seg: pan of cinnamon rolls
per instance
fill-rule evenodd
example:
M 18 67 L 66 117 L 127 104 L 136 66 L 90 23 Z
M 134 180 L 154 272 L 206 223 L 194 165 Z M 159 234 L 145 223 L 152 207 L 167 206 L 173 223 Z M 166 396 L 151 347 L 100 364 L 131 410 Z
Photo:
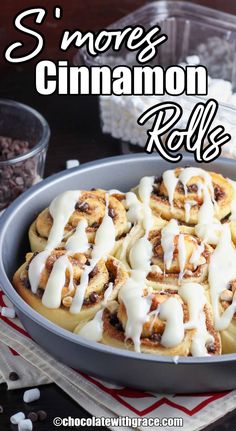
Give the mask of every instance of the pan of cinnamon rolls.
M 53 186 L 53 179 L 35 187 L 35 198 L 29 190 L 24 206 L 24 196 L 19 198 L 12 210 L 14 216 L 38 198 L 34 218 L 26 217 L 24 228 L 28 230 L 28 245 L 25 249 L 25 257 L 17 251 L 13 239 L 7 245 L 19 263 L 15 268 L 11 260 L 5 265 L 13 286 L 6 288 L 6 292 L 15 305 L 20 317 L 31 335 L 58 358 L 74 367 L 78 365 L 84 371 L 133 386 L 172 392 L 179 379 L 174 376 L 179 371 L 189 373 L 205 364 L 203 373 L 195 383 L 185 380 L 178 392 L 200 391 L 231 388 L 236 386 L 236 379 L 221 377 L 215 382 L 203 383 L 211 363 L 217 364 L 219 370 L 225 360 L 228 364 L 228 375 L 236 366 L 236 183 L 233 179 L 234 162 L 216 162 L 208 166 L 194 163 L 191 159 L 189 165 L 176 167 L 158 159 L 141 155 L 114 159 L 112 181 L 105 176 L 110 171 L 109 162 L 100 164 L 98 181 L 91 185 L 93 168 L 81 168 L 59 178 L 63 187 L 59 186 L 59 193 L 49 193 L 52 198 L 49 202 L 44 191 Z M 153 382 L 151 375 L 146 381 L 144 376 L 130 377 L 132 359 L 137 364 L 145 364 L 153 369 L 161 363 L 165 374 L 167 369 L 173 382 L 164 383 L 164 377 L 158 374 L 158 382 Z M 9 208 L 10 217 L 3 216 L 1 240 L 15 225 Z M 62 351 L 62 341 L 70 351 L 70 343 L 82 350 L 77 358 L 71 353 L 67 359 Z M 52 337 L 50 344 L 42 341 L 40 321 L 54 339 L 56 347 L 54 352 Z M 123 361 L 124 368 L 114 375 L 114 367 L 118 365 L 117 360 Z M 106 357 L 109 363 L 108 370 L 103 362 Z M 1 268 L 1 278 L 4 290 L 4 276 Z M 126 162 L 130 157 L 130 165 Z

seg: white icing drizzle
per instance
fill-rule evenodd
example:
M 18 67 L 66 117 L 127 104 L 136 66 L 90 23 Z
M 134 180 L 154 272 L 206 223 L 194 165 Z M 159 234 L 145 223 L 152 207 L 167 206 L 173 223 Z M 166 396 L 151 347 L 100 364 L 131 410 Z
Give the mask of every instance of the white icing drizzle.
M 150 309 L 151 301 L 151 296 L 143 296 L 143 289 L 145 285 L 146 277 L 146 272 L 136 269 L 131 272 L 131 275 L 126 282 L 121 288 L 119 294 L 120 299 L 124 304 L 126 309 L 127 317 L 127 321 L 125 329 L 125 333 L 126 339 L 132 339 L 134 344 L 134 348 L 136 352 L 140 352 L 140 339 L 142 331 L 143 325 L 147 319 L 147 315 Z
M 86 229 L 88 226 L 87 220 L 85 219 L 81 219 L 77 226 L 74 234 L 67 240 L 65 248 L 71 253 L 82 253 L 86 252 L 89 248 L 89 245 L 87 236 Z
M 177 365 L 179 362 L 179 355 L 175 355 L 174 357 L 173 355 L 173 362 Z
M 230 281 L 236 279 L 236 250 L 231 239 L 231 233 L 229 224 L 222 225 L 222 233 L 218 244 L 210 258 L 209 271 L 209 279 L 211 298 L 215 323 L 215 328 L 220 331 L 226 329 L 230 323 L 236 310 L 236 296 L 234 295 L 232 304 L 220 315 L 219 306 L 219 302 L 222 291 L 228 288 Z
M 166 187 L 169 199 L 170 207 L 171 211 L 173 211 L 173 207 L 174 195 L 175 190 L 178 183 L 178 179 L 175 174 L 175 171 L 173 170 L 168 170 L 164 172 L 162 178 L 163 178 L 164 186 Z
M 148 314 L 148 316 L 149 320 L 152 316 L 153 317 L 150 327 L 150 331 L 152 331 L 153 327 L 158 316 L 160 312 L 160 305 L 158 305 L 156 309 L 152 311 Z
M 208 189 L 205 185 L 203 188 L 203 199 L 204 197 L 203 203 L 200 208 L 198 214 L 198 223 L 195 227 L 195 232 L 198 237 L 205 242 L 209 242 L 211 244 L 215 245 L 218 243 L 222 228 L 221 224 L 215 217 L 215 206 L 212 200 L 212 198 Z
M 161 319 L 166 321 L 165 327 L 164 331 L 162 335 L 161 342 L 162 345 L 167 348 L 171 348 L 176 346 L 182 342 L 184 338 L 184 334 L 183 311 L 182 306 L 178 298 L 170 297 L 164 302 L 160 306 L 160 313 L 159 315 Z
M 167 270 L 169 270 L 171 266 L 173 258 L 174 248 L 174 239 L 176 235 L 179 235 L 179 228 L 178 224 L 176 220 L 173 219 L 162 229 L 161 234 L 161 245 L 163 250 L 164 256 L 164 264 Z
M 191 201 L 186 201 L 184 205 L 185 209 L 185 222 L 188 223 L 190 219 L 190 217 L 191 207 L 197 204 L 197 202 L 193 200 L 189 200 Z
M 202 263 L 202 256 L 201 256 L 205 249 L 205 248 L 204 244 L 201 243 L 200 245 L 196 245 L 198 246 L 194 249 L 189 261 L 194 267 L 194 271 L 196 269 L 198 265 Z
M 28 272 L 31 289 L 33 293 L 36 293 L 39 284 L 40 278 L 42 272 L 45 267 L 46 261 L 50 254 L 53 249 L 59 246 L 63 238 L 64 234 L 64 229 L 71 215 L 74 211 L 75 205 L 78 200 L 80 195 L 80 191 L 69 191 L 61 194 L 54 199 L 50 205 L 49 211 L 53 219 L 53 224 L 49 236 L 46 247 L 44 251 L 39 253 L 34 257 L 30 263 Z M 44 295 L 44 302 L 46 307 L 47 299 L 46 301 L 47 296 Z M 58 277 L 58 271 L 57 274 L 54 270 L 55 277 Z M 50 293 L 53 286 L 50 284 Z M 59 262 L 65 262 L 67 258 Z M 51 309 L 51 304 L 47 306 Z M 52 277 L 50 283 L 53 281 Z M 69 262 L 68 264 L 69 268 L 70 266 Z M 55 290 L 58 288 L 55 286 Z M 61 281 L 59 284 L 61 285 Z
M 102 340 L 103 332 L 103 312 L 109 298 L 112 292 L 113 288 L 113 283 L 110 282 L 107 289 L 106 289 L 102 306 L 102 309 L 97 312 L 93 319 L 85 324 L 78 332 L 75 330 L 76 333 L 80 335 L 80 336 L 89 340 L 98 342 Z
M 62 290 L 65 284 L 66 278 L 66 270 L 69 270 L 70 274 L 69 291 L 73 290 L 73 268 L 71 263 L 65 254 L 55 261 L 46 286 L 42 299 L 42 303 L 48 308 L 56 309 L 60 307 L 61 303 L 61 296 Z
M 135 224 L 137 223 L 143 219 L 143 207 L 142 203 L 138 200 L 137 196 L 132 192 L 127 192 L 129 193 L 126 193 L 125 205 L 128 210 L 127 213 L 127 218 L 130 223 Z
M 108 209 L 109 201 L 108 195 L 106 195 L 106 205 L 105 214 L 103 218 L 102 222 L 98 229 L 96 233 L 94 246 L 91 254 L 90 265 L 88 266 L 86 265 L 84 270 L 81 276 L 79 285 L 77 286 L 75 294 L 69 311 L 73 314 L 79 313 L 82 307 L 86 290 L 89 282 L 89 275 L 93 270 L 96 265 L 101 258 L 105 258 L 112 250 L 114 248 L 116 235 L 115 228 L 112 218 L 109 215 Z
M 152 255 L 152 245 L 150 241 L 149 242 L 146 236 L 144 236 L 136 241 L 130 251 L 129 257 L 130 263 L 132 269 L 137 269 L 142 271 L 146 271 L 148 273 L 150 270 L 150 263 Z
M 59 246 L 63 238 L 64 234 L 64 229 L 70 217 L 73 213 L 77 202 L 80 196 L 81 191 L 68 191 L 61 194 L 54 199 L 51 203 L 49 207 L 49 211 L 53 219 L 53 224 L 49 235 L 47 244 L 46 249 L 51 250 Z
M 143 219 L 143 228 L 144 226 L 146 236 L 148 237 L 150 229 L 152 228 L 153 224 L 153 220 L 152 211 L 150 207 L 150 198 L 153 188 L 153 186 L 155 178 L 153 177 L 143 177 L 140 182 L 138 190 L 139 195 L 141 200 L 143 204 L 143 210 L 144 214 Z
M 206 171 L 200 168 L 194 167 L 189 167 L 182 170 L 179 176 L 179 180 L 183 185 L 185 192 L 186 196 L 187 194 L 187 184 L 192 177 L 195 177 L 200 176 L 204 181 L 204 183 L 210 191 L 212 198 L 214 198 L 214 191 L 212 183 L 212 179 L 209 173 Z
M 187 303 L 188 307 L 189 315 L 189 321 L 185 325 L 186 328 L 189 329 L 197 328 L 198 326 L 199 313 L 202 311 L 206 303 L 206 298 L 203 286 L 197 283 L 190 282 L 184 284 L 179 287 L 179 293 L 183 300 Z
M 31 291 L 35 294 L 37 291 L 39 285 L 41 274 L 45 266 L 46 261 L 50 254 L 51 253 L 47 250 L 46 250 L 39 253 L 31 260 L 28 271 L 28 275 L 31 288 Z
M 214 215 L 217 208 L 216 203 L 214 199 L 214 190 L 211 177 L 209 173 L 200 168 L 192 167 L 188 168 L 182 169 L 178 178 L 176 177 L 175 170 L 168 170 L 163 173 L 163 181 L 168 193 L 171 210 L 173 209 L 173 205 L 174 193 L 178 180 L 182 183 L 184 188 L 185 196 L 187 196 L 187 184 L 192 177 L 199 177 L 199 176 L 203 179 L 204 183 L 203 185 L 200 181 L 197 182 L 198 190 L 198 197 L 202 196 L 202 192 L 204 192 L 204 201 L 199 211 L 199 218 L 200 216 L 200 210 L 202 210 L 202 218 L 198 220 L 198 223 L 202 224 L 202 223 L 206 224 L 206 220 L 203 220 L 203 215 L 210 211 L 212 221 Z M 185 221 L 188 222 L 190 218 L 190 213 L 192 204 L 191 200 L 184 203 L 185 209 Z M 209 221 L 209 215 L 208 218 Z
M 82 337 L 88 340 L 97 342 L 101 341 L 103 334 L 103 309 L 102 309 L 98 311 L 93 319 L 85 324 L 79 331 L 78 334 Z
M 236 182 L 229 179 L 228 180 L 231 185 L 232 185 L 233 189 L 233 198 L 231 204 L 231 212 L 230 221 L 236 221 Z
M 104 294 L 103 306 L 106 306 L 108 300 L 113 290 L 114 286 L 112 282 L 111 281 L 108 285 L 108 286 Z
M 207 301 L 203 286 L 197 283 L 187 283 L 179 288 L 179 293 L 188 306 L 189 316 L 189 321 L 185 325 L 185 329 L 197 329 L 193 337 L 191 347 L 191 352 L 192 356 L 208 356 L 207 347 L 206 348 L 207 343 L 214 341 L 214 337 L 208 332 L 206 325 L 206 316 L 204 310 L 205 305 Z
M 206 317 L 204 311 L 199 312 L 199 318 L 197 330 L 196 334 L 193 337 L 191 347 L 191 352 L 192 356 L 198 357 L 203 356 L 210 356 L 207 351 L 207 343 L 214 342 L 214 337 L 207 331 L 206 322 Z
M 142 202 L 142 211 L 139 205 L 132 195 L 128 195 L 129 200 L 131 196 L 131 201 L 134 206 L 129 208 L 133 210 L 133 214 L 136 214 L 135 205 L 138 205 L 138 212 L 141 218 L 138 220 L 142 222 L 145 232 L 144 236 L 136 240 L 130 251 L 129 256 L 130 263 L 132 270 L 129 278 L 121 288 L 119 294 L 120 301 L 124 303 L 127 315 L 127 321 L 125 329 L 125 333 L 126 339 L 130 339 L 133 341 L 135 351 L 140 352 L 140 340 L 143 324 L 147 321 L 147 316 L 151 303 L 151 297 L 144 295 L 144 289 L 146 282 L 146 275 L 150 272 L 152 252 L 152 245 L 148 239 L 149 232 L 153 225 L 153 218 L 150 206 L 150 197 L 153 189 L 154 177 L 145 177 L 141 179 L 138 190 L 139 196 Z
M 179 275 L 179 281 L 183 278 L 185 270 L 186 258 L 186 251 L 184 235 L 182 234 L 180 234 L 178 240 L 178 258 L 180 270 Z

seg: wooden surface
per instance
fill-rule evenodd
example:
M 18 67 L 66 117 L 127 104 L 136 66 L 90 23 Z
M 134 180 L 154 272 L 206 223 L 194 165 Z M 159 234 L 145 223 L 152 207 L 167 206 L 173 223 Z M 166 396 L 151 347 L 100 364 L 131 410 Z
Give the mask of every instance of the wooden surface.
M 73 158 L 79 159 L 80 163 L 108 156 L 120 154 L 120 147 L 118 142 L 108 136 L 102 134 L 100 129 L 97 98 L 88 96 L 81 97 L 75 96 L 51 96 L 45 97 L 37 95 L 34 89 L 33 64 L 29 63 L 20 66 L 8 65 L 3 60 L 0 69 L 0 96 L 14 99 L 28 104 L 39 110 L 47 119 L 50 125 L 52 134 L 46 165 L 46 176 L 65 168 L 65 160 Z M 55 21 L 50 18 L 50 12 L 42 30 L 46 36 L 47 43 L 43 58 L 63 58 L 58 50 L 58 40 L 63 28 L 79 28 L 83 30 L 93 30 L 105 26 L 121 17 L 145 3 L 141 0 L 60 0 L 60 4 L 64 9 L 64 18 L 55 25 Z M 60 416 L 84 417 L 88 414 L 71 400 L 54 385 L 43 387 L 41 399 L 35 406 L 47 410 L 50 416 L 46 423 L 36 424 L 35 429 L 39 431 L 49 431 L 57 429 L 52 425 L 52 420 L 60 411 Z M 18 11 L 30 6 L 28 0 L 16 0 L 12 2 L 5 2 L 1 7 L 0 27 L 1 51 L 8 44 L 19 36 L 12 26 L 12 19 Z M 9 417 L 15 412 L 26 408 L 22 401 L 23 391 L 7 391 L 5 385 L 0 385 L 0 402 L 3 406 L 5 411 L 0 417 L 0 431 L 16 428 L 9 426 Z M 232 412 L 221 420 L 207 428 L 208 431 L 223 431 L 236 429 L 236 412 Z M 236 1 L 230 0 L 202 0 L 198 3 L 236 14 Z M 39 3 L 52 11 L 52 2 L 43 0 Z M 75 52 L 71 49 L 64 58 L 72 58 Z M 40 4 L 35 0 L 31 0 L 30 5 L 34 6 Z M 29 40 L 26 39 L 26 49 L 30 47 Z

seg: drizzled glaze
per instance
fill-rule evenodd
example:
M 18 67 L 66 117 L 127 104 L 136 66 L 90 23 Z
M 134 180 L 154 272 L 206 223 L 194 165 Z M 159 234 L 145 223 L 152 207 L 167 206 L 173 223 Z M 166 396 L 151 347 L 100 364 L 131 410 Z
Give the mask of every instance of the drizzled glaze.
M 63 238 L 64 234 L 64 229 L 69 220 L 70 216 L 73 214 L 76 204 L 80 196 L 81 192 L 79 191 L 68 191 L 61 194 L 54 199 L 51 203 L 49 207 L 49 211 L 53 219 L 53 224 L 49 234 L 48 241 L 46 247 L 47 250 L 51 250 L 59 246 Z
M 89 249 L 89 245 L 86 233 L 87 221 L 83 219 L 79 222 L 73 235 L 67 241 L 65 246 L 67 253 L 58 259 L 54 264 L 47 283 L 42 300 L 43 304 L 49 308 L 59 308 L 61 303 L 61 292 L 65 284 L 66 274 L 66 270 L 70 270 L 70 290 L 73 290 L 73 268 L 67 256 L 76 252 L 85 252 Z M 29 266 L 29 279 L 32 291 L 36 293 L 39 283 L 41 274 L 46 264 L 47 259 L 50 254 L 52 247 L 60 244 L 63 237 L 64 228 L 74 210 L 75 205 L 81 192 L 76 191 L 74 192 L 66 192 L 56 198 L 50 206 L 50 212 L 53 218 L 53 224 L 45 251 L 38 254 L 31 262 Z M 104 218 L 96 233 L 94 246 L 92 252 L 89 266 L 86 265 L 81 277 L 79 286 L 77 286 L 70 310 L 71 313 L 78 313 L 82 307 L 85 294 L 89 281 L 89 275 L 102 257 L 106 257 L 113 248 L 115 243 L 115 227 L 112 219 L 108 213 L 109 198 L 107 193 L 106 198 L 106 205 Z
M 210 259 L 209 270 L 209 279 L 211 299 L 216 329 L 222 331 L 228 327 L 236 310 L 236 296 L 234 295 L 232 304 L 220 315 L 219 304 L 221 292 L 228 288 L 231 281 L 236 279 L 236 250 L 232 242 L 231 237 L 230 226 L 226 224 L 222 226 L 222 233 L 219 242 Z
M 82 253 L 86 252 L 89 248 L 89 245 L 86 230 L 88 226 L 87 220 L 85 219 L 81 219 L 77 226 L 74 234 L 68 238 L 65 248 L 71 253 Z
M 233 189 L 233 199 L 231 203 L 231 213 L 230 220 L 232 221 L 236 221 L 236 182 L 229 179 L 228 180 L 231 185 L 232 185 Z
M 169 298 L 160 305 L 160 311 L 159 315 L 160 319 L 165 320 L 165 328 L 161 338 L 161 343 L 164 347 L 168 348 L 175 347 L 183 341 L 184 337 L 183 311 L 182 306 L 180 302 L 177 298 Z
M 113 288 L 113 283 L 110 282 L 107 289 L 106 290 L 104 295 L 104 299 L 102 305 L 102 309 L 98 311 L 92 320 L 88 322 L 78 331 L 75 328 L 75 333 L 79 334 L 80 336 L 89 340 L 98 342 L 102 340 L 103 332 L 103 312 L 109 298 L 112 292 Z
M 135 351 L 140 352 L 140 340 L 143 324 L 146 322 L 148 313 L 151 305 L 151 299 L 150 295 L 144 295 L 144 289 L 146 282 L 146 277 L 150 270 L 151 266 L 152 246 L 148 239 L 149 232 L 153 224 L 153 218 L 150 206 L 150 197 L 153 189 L 154 177 L 145 177 L 141 179 L 139 186 L 138 191 L 142 207 L 140 205 L 134 198 L 132 201 L 132 205 L 137 204 L 138 212 L 140 216 L 139 221 L 141 221 L 145 232 L 143 237 L 137 240 L 132 247 L 129 255 L 130 263 L 132 270 L 129 278 L 121 288 L 119 294 L 120 301 L 124 303 L 127 315 L 127 322 L 125 328 L 125 333 L 126 339 L 130 339 L 133 341 Z M 132 211 L 135 212 L 135 207 L 133 206 Z
M 166 187 L 169 199 L 170 206 L 171 212 L 173 209 L 174 193 L 177 185 L 178 183 L 178 179 L 175 175 L 175 171 L 173 170 L 168 170 L 164 172 L 162 178 L 163 176 L 163 180 L 165 187 Z
M 162 229 L 161 234 L 161 244 L 164 254 L 164 264 L 167 270 L 169 270 L 171 266 L 173 260 L 174 248 L 174 240 L 177 235 L 179 235 L 179 228 L 178 224 L 176 220 L 173 219 Z
M 181 234 L 179 235 L 178 244 L 178 257 L 180 269 L 179 276 L 179 280 L 181 280 L 183 278 L 185 270 L 186 258 L 186 250 L 184 236 L 185 235 Z
M 79 285 L 77 286 L 76 291 L 71 304 L 70 311 L 73 314 L 79 313 L 82 307 L 86 290 L 89 282 L 89 275 L 93 270 L 101 258 L 106 257 L 112 250 L 114 248 L 116 235 L 115 228 L 113 221 L 109 214 L 108 208 L 109 202 L 108 196 L 106 194 L 106 207 L 104 216 L 101 224 L 97 230 L 95 238 L 94 246 L 92 250 L 91 257 L 89 263 L 89 267 L 87 264 L 81 276 Z
M 187 184 L 192 177 L 200 177 L 203 179 L 203 183 L 199 181 L 197 182 L 198 192 L 198 197 L 203 197 L 203 202 L 198 212 L 198 222 L 195 228 L 196 235 L 204 241 L 208 241 L 212 244 L 217 244 L 221 228 L 220 222 L 214 217 L 217 210 L 217 205 L 214 198 L 214 191 L 212 179 L 209 173 L 200 168 L 191 167 L 182 169 L 178 178 L 175 175 L 175 170 L 170 170 L 163 173 L 163 181 L 167 190 L 171 209 L 172 212 L 173 208 L 174 191 L 179 180 L 184 188 L 185 196 L 187 196 L 188 191 Z M 185 221 L 188 222 L 190 217 L 191 206 L 196 205 L 195 201 L 186 201 L 184 205 L 185 209 Z
M 203 257 L 201 256 L 204 251 L 205 247 L 204 244 L 199 244 L 194 250 L 190 258 L 189 263 L 193 265 L 194 266 L 194 270 L 196 269 L 198 265 L 202 263 L 202 261 Z
M 70 276 L 69 291 L 73 291 L 73 268 L 67 256 L 64 255 L 57 259 L 54 264 L 47 283 L 46 288 L 43 295 L 42 300 L 43 305 L 49 308 L 59 308 L 61 304 L 61 296 L 62 290 L 65 284 L 66 278 L 66 270 L 69 270 Z
M 150 197 L 153 190 L 153 187 L 155 178 L 153 177 L 143 177 L 140 181 L 138 192 L 141 200 L 143 204 L 143 226 L 145 231 L 145 235 L 148 236 L 153 224 L 153 220 L 152 211 L 150 207 Z
M 179 293 L 183 300 L 187 303 L 189 312 L 189 321 L 185 325 L 185 329 L 196 329 L 195 333 L 192 340 L 191 351 L 192 356 L 204 356 L 208 355 L 206 346 L 208 342 L 212 342 L 214 340 L 211 334 L 207 331 L 206 324 L 206 317 L 204 311 L 204 307 L 206 303 L 206 298 L 203 286 L 197 283 L 187 283 L 179 287 Z

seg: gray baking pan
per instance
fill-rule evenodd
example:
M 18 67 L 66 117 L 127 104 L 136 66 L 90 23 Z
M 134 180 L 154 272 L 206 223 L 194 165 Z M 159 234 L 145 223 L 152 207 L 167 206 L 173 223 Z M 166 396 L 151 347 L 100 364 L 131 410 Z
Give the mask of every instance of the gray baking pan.
M 55 196 L 63 191 L 70 189 L 89 189 L 93 187 L 114 188 L 126 191 L 138 183 L 141 177 L 147 175 L 160 175 L 164 170 L 174 167 L 157 156 L 142 154 L 116 157 L 88 163 L 80 167 L 59 173 L 38 184 L 22 195 L 6 210 L 0 220 L 0 284 L 4 291 L 15 307 L 20 320 L 34 340 L 56 358 L 74 368 L 98 377 L 127 386 L 151 391 L 175 393 L 190 393 L 228 390 L 236 387 L 236 354 L 224 355 L 218 357 L 196 358 L 180 358 L 178 364 L 173 363 L 173 358 L 136 353 L 114 348 L 85 340 L 55 325 L 43 317 L 26 304 L 16 292 L 11 283 L 12 276 L 17 268 L 24 260 L 25 252 L 29 251 L 27 231 L 30 224 L 41 210 L 46 207 Z M 213 163 L 200 166 L 209 170 L 213 170 L 236 180 L 236 164 L 233 160 L 219 159 Z M 179 164 L 183 166 L 197 164 L 188 156 Z

